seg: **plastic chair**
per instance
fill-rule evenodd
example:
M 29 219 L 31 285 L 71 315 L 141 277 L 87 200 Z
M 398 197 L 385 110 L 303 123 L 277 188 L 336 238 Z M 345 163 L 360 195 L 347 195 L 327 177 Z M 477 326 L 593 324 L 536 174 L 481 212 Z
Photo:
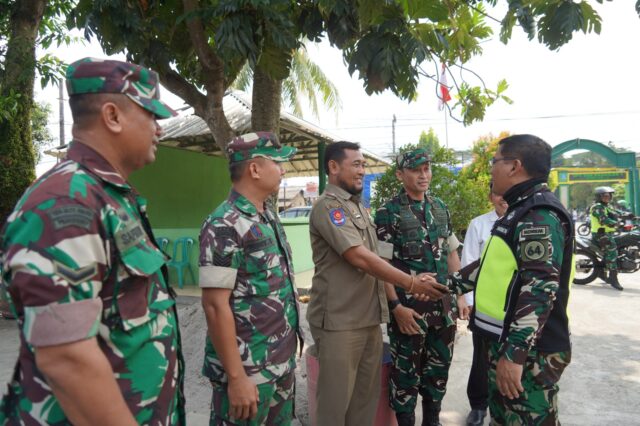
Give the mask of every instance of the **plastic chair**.
M 194 243 L 194 239 L 187 237 L 182 237 L 175 240 L 173 248 L 173 254 L 172 259 L 168 262 L 167 266 L 176 269 L 178 280 L 178 284 L 179 288 L 183 288 L 183 277 L 184 269 L 187 268 L 191 276 L 193 284 L 195 284 L 194 274 L 189 261 L 190 257 L 190 250 Z
M 169 239 L 165 237 L 156 237 L 156 242 L 157 246 L 162 250 L 160 251 L 166 252 L 169 244 Z

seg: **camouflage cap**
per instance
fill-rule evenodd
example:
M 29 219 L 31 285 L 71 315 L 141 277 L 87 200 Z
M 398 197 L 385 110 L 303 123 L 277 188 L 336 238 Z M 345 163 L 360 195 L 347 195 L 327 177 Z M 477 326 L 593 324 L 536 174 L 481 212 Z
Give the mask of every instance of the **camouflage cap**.
M 230 163 L 238 162 L 258 157 L 262 157 L 271 159 L 277 162 L 283 162 L 288 160 L 296 153 L 297 149 L 293 147 L 285 146 L 281 145 L 276 135 L 270 132 L 256 132 L 246 134 L 236 137 L 228 144 L 227 149 Z
M 66 85 L 69 96 L 94 93 L 109 93 L 124 94 L 141 107 L 153 113 L 159 118 L 168 118 L 178 114 L 167 105 L 159 100 L 160 96 L 160 90 L 157 73 L 141 66 L 136 64 L 114 60 L 106 60 L 94 58 L 83 58 L 69 65 L 66 72 Z
M 400 154 L 396 157 L 396 161 L 398 168 L 403 169 L 407 168 L 412 169 L 417 167 L 423 164 L 431 161 L 430 155 L 426 149 L 422 148 L 417 148 Z

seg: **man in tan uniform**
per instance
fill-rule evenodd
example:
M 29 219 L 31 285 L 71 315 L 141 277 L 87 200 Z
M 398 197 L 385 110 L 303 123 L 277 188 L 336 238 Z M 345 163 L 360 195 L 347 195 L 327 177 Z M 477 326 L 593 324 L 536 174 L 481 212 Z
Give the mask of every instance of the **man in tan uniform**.
M 372 220 L 360 202 L 366 164 L 358 144 L 349 142 L 337 142 L 326 148 L 325 167 L 328 174 L 329 185 L 313 207 L 310 218 L 310 233 L 315 268 L 307 317 L 316 346 L 319 365 L 316 426 L 369 425 L 373 423 L 379 394 L 382 351 L 382 336 L 379 324 L 389 321 L 389 317 L 383 281 L 391 282 L 411 293 L 426 295 L 437 300 L 448 291 L 428 275 L 411 276 L 393 267 L 378 255 L 391 259 L 393 252 L 393 245 L 378 241 Z

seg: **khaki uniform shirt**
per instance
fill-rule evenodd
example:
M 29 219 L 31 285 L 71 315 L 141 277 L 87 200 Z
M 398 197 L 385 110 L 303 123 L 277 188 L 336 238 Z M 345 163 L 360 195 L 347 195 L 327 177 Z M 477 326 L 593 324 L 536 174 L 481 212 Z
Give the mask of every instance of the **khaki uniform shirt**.
M 389 316 L 383 282 L 349 264 L 341 255 L 350 248 L 362 245 L 373 252 L 377 252 L 377 239 L 374 226 L 370 216 L 360 202 L 359 198 L 336 186 L 330 184 L 314 205 L 310 218 L 310 233 L 315 273 L 312 281 L 311 296 L 307 314 L 307 319 L 312 326 L 329 330 L 352 330 L 380 324 L 389 320 Z

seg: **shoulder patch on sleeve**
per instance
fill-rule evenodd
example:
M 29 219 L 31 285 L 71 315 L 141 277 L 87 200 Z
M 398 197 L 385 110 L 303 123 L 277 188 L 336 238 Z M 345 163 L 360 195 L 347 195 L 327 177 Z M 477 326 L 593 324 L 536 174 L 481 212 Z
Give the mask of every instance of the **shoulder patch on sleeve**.
M 522 247 L 522 258 L 523 262 L 536 261 L 536 262 L 540 261 L 545 262 L 549 259 L 550 255 L 547 242 L 538 240 L 532 240 L 524 243 Z
M 329 212 L 330 219 L 333 224 L 338 227 L 343 226 L 346 222 L 346 216 L 345 211 L 341 208 L 332 208 Z
M 72 285 L 77 285 L 84 282 L 88 281 L 96 276 L 98 272 L 98 268 L 95 262 L 88 265 L 84 267 L 76 269 L 68 267 L 54 260 L 54 273 L 61 277 Z
M 529 226 L 522 229 L 519 236 L 520 241 L 535 239 L 540 239 L 550 235 L 550 230 L 548 225 L 539 225 L 535 226 Z
M 58 230 L 71 226 L 76 226 L 88 230 L 95 214 L 93 210 L 79 205 L 67 205 L 50 209 L 46 213 L 49 217 L 55 229 Z

